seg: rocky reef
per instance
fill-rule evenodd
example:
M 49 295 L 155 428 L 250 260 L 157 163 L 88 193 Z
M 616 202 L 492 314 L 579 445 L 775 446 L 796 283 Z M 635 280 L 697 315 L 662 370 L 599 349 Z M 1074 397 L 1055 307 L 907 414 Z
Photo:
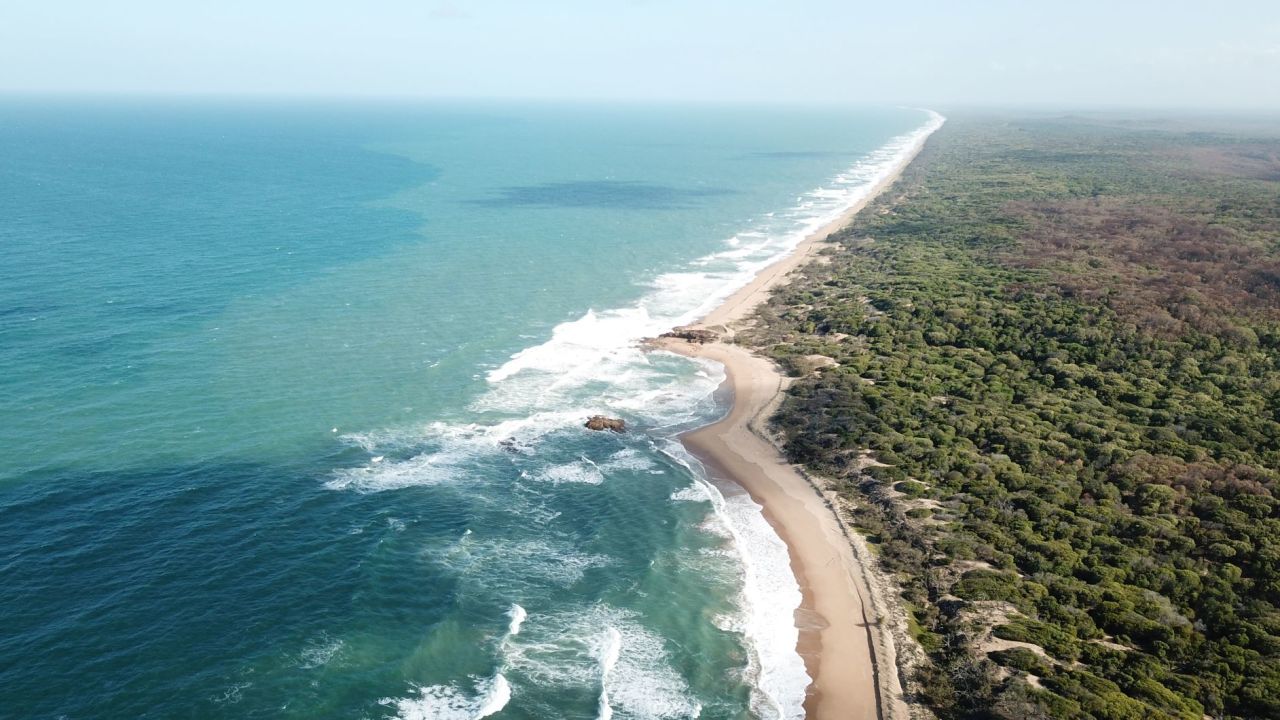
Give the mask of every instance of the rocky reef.
M 585 422 L 585 427 L 591 430 L 598 431 L 610 431 L 620 433 L 625 432 L 625 421 L 617 418 L 611 418 L 601 415 L 593 415 Z
M 660 337 L 665 338 L 683 339 L 691 343 L 702 344 L 716 342 L 719 338 L 719 334 L 710 330 L 688 326 L 679 326 L 668 332 L 661 334 Z

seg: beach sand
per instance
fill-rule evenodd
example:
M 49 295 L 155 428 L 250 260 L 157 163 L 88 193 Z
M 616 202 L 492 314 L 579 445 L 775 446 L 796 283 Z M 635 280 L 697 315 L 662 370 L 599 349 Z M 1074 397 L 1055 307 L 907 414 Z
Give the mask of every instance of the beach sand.
M 817 719 L 867 720 L 909 718 L 898 675 L 895 637 L 885 616 L 903 611 L 878 582 L 865 546 L 838 517 L 827 495 L 784 458 L 765 426 L 782 398 L 788 379 L 773 362 L 729 342 L 694 343 L 662 337 L 653 346 L 688 356 L 711 359 L 724 365 L 734 404 L 728 415 L 714 424 L 685 433 L 681 439 L 690 452 L 706 466 L 713 481 L 741 485 L 762 507 L 765 516 L 789 547 L 792 567 L 804 597 L 795 617 L 800 633 L 798 647 L 812 681 L 805 702 L 806 717 Z M 786 282 L 789 274 L 825 246 L 828 236 L 847 225 L 871 200 L 893 184 L 920 149 L 918 145 L 866 198 L 804 240 L 794 252 L 769 267 L 692 327 L 714 330 L 730 341 L 736 327 L 778 287 Z

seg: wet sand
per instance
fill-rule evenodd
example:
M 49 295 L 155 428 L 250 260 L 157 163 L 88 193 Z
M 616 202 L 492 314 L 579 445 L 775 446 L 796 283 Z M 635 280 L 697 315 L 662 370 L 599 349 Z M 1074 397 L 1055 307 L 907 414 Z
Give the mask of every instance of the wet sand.
M 730 342 L 693 343 L 664 337 L 652 343 L 655 347 L 688 356 L 710 359 L 724 365 L 733 401 L 729 414 L 717 423 L 685 433 L 681 441 L 707 468 L 714 482 L 732 483 L 746 490 L 763 508 L 764 515 L 787 544 L 803 600 L 795 619 L 800 632 L 798 647 L 812 681 L 805 702 L 807 718 L 855 720 L 908 718 L 898 677 L 894 636 L 880 619 L 890 612 L 902 613 L 894 597 L 886 597 L 868 566 L 868 553 L 854 551 L 861 539 L 852 537 L 824 494 L 796 467 L 786 461 L 765 427 L 782 398 L 788 379 L 773 362 Z M 712 330 L 730 341 L 737 326 L 800 266 L 826 245 L 828 235 L 846 226 L 872 199 L 892 185 L 919 151 L 919 145 L 860 202 L 801 242 L 791 254 L 772 264 L 693 327 Z

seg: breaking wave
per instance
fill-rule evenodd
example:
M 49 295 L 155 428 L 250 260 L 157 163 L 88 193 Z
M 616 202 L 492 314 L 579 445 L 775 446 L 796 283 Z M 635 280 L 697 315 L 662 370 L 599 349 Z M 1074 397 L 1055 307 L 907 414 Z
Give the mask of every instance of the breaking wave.
M 698 481 L 669 495 L 672 503 L 707 502 L 710 521 L 735 550 L 742 577 L 737 618 L 716 621 L 742 635 L 747 647 L 746 676 L 752 685 L 752 710 L 761 718 L 801 718 L 809 678 L 795 647 L 798 635 L 793 616 L 801 598 L 786 548 L 745 493 L 726 496 L 702 477 L 700 467 L 672 444 L 676 432 L 710 421 L 717 411 L 713 394 L 725 377 L 720 365 L 646 351 L 639 342 L 705 314 L 802 241 L 861 201 L 944 121 L 934 112 L 923 127 L 895 138 L 822 186 L 800 196 L 790 210 L 767 214 L 725 242 L 724 249 L 693 261 L 683 270 L 655 276 L 640 299 L 628 307 L 591 310 L 556 327 L 547 341 L 521 350 L 485 374 L 486 390 L 469 406 L 477 421 L 347 435 L 344 440 L 370 455 L 365 465 L 336 472 L 326 485 L 333 489 L 371 493 L 416 486 L 458 486 L 482 495 L 488 483 L 505 483 L 503 490 L 531 483 L 595 493 L 620 473 L 665 472 L 654 459 L 662 450 L 691 469 Z M 505 673 L 529 682 L 599 687 L 598 717 L 608 720 L 616 710 L 630 717 L 670 718 L 695 716 L 700 708 L 683 679 L 667 662 L 662 638 L 647 630 L 637 615 L 604 606 L 539 615 L 538 629 L 521 630 L 527 614 L 520 605 L 511 605 L 502 669 L 466 688 L 454 685 L 421 686 L 413 697 L 386 701 L 403 718 L 480 718 L 504 708 L 513 695 Z M 610 559 L 586 554 L 555 541 L 464 540 L 439 561 L 475 577 L 516 576 L 529 583 L 571 584 Z M 638 431 L 610 441 L 584 436 L 580 426 L 589 414 L 618 416 Z M 526 509 L 528 522 L 549 522 L 533 505 Z

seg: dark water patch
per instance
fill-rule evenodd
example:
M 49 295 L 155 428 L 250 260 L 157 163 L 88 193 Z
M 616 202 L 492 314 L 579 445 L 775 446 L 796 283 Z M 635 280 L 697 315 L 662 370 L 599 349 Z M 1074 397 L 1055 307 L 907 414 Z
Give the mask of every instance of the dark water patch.
M 109 301 L 155 316 L 196 307 L 202 315 L 219 311 L 232 298 L 296 283 L 340 265 L 375 256 L 397 246 L 420 242 L 421 215 L 377 204 L 397 192 L 437 180 L 441 171 L 432 165 L 370 149 L 378 122 L 353 123 L 351 114 L 318 115 L 285 108 L 257 107 L 231 108 L 216 112 L 185 106 L 125 104 L 72 108 L 57 104 L 0 102 L 0 153 L 6 160 L 0 179 L 0 242 L 10 254 L 3 289 L 15 308 L 60 304 L 79 308 L 103 306 Z
M 73 358 L 85 358 L 118 354 L 124 351 L 131 351 L 135 354 L 127 359 L 137 360 L 136 353 L 145 346 L 145 342 L 137 332 L 105 330 L 88 332 L 71 338 L 59 344 L 47 346 L 45 352 L 55 352 L 62 356 Z M 122 359 L 127 356 L 120 355 Z
M 179 318 L 185 316 L 193 316 L 208 313 L 208 308 L 197 303 L 173 300 L 167 301 L 157 300 L 146 302 L 118 303 L 111 304 L 108 309 L 115 312 L 132 314 L 144 317 Z
M 840 151 L 775 151 L 773 152 L 759 152 L 750 154 L 745 157 L 753 158 L 780 159 L 814 159 L 855 157 L 859 153 L 855 153 Z
M 0 307 L 0 321 L 15 317 L 24 320 L 28 320 L 33 317 L 38 317 L 58 309 L 57 305 L 21 305 L 17 306 Z
M 403 680 L 395 661 L 363 673 L 369 695 L 332 699 L 311 684 L 323 669 L 297 655 L 322 639 L 359 627 L 386 630 L 380 612 L 420 632 L 432 627 L 455 602 L 450 580 L 435 576 L 429 592 L 422 591 L 420 575 L 404 571 L 419 561 L 422 546 L 459 535 L 469 522 L 462 503 L 435 495 L 428 514 L 420 494 L 409 491 L 390 497 L 328 491 L 304 470 L 256 464 L 210 464 L 121 473 L 48 473 L 0 488 L 0 613 L 6 625 L 0 644 L 0 707 L 21 709 L 27 717 L 269 717 L 287 701 L 301 713 L 321 707 L 352 718 L 369 712 L 369 698 L 403 691 Z M 393 639 L 384 648 L 390 657 L 413 653 L 412 638 L 400 648 Z
M 37 309 L 32 309 L 31 313 L 20 310 L 5 314 L 0 314 L 0 337 L 4 337 L 7 344 L 13 343 L 12 339 L 23 335 L 33 325 L 45 319 L 47 315 L 44 311 Z
M 699 200 L 729 194 L 734 191 L 720 188 L 685 188 L 634 181 L 581 181 L 500 188 L 500 197 L 469 201 L 473 204 L 494 208 L 531 206 L 540 207 L 655 210 L 689 209 L 697 206 Z

